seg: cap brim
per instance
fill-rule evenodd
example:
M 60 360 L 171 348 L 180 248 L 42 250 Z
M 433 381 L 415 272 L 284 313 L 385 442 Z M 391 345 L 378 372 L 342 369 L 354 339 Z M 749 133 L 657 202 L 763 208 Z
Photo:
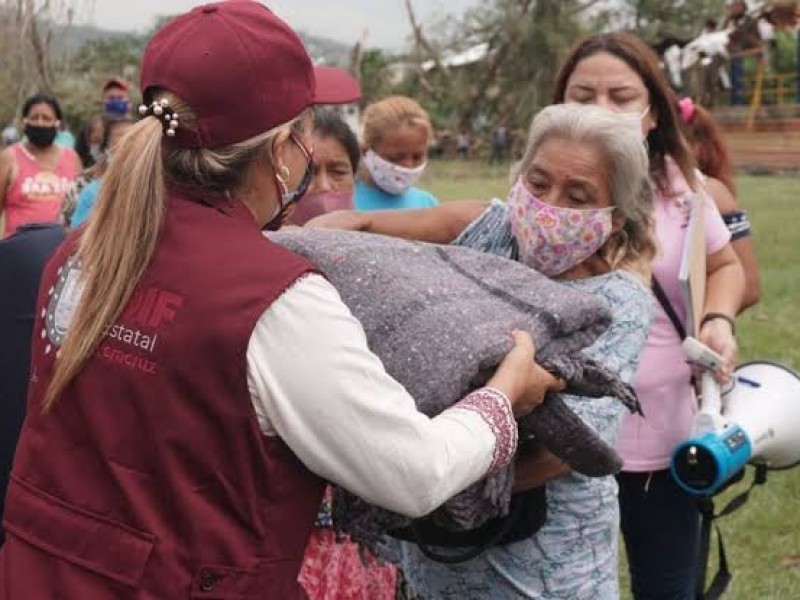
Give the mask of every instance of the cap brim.
M 336 67 L 318 66 L 314 68 L 316 83 L 315 93 L 313 101 L 315 105 L 336 104 L 349 104 L 361 99 L 361 89 L 357 80 L 346 70 Z
M 107 80 L 103 88 L 103 92 L 112 87 L 117 87 L 127 91 L 129 90 L 129 83 L 124 80 L 120 78 L 112 78 Z

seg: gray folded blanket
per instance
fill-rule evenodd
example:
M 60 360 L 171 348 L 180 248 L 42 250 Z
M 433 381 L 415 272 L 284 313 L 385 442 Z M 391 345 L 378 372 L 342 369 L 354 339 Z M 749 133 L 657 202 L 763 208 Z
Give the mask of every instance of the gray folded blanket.
M 300 230 L 271 234 L 269 239 L 313 261 L 337 289 L 343 300 L 364 327 L 369 346 L 382 361 L 388 373 L 405 386 L 423 413 L 433 417 L 485 383 L 513 344 L 510 333 L 513 328 L 529 331 L 534 339 L 538 363 L 567 382 L 567 393 L 590 397 L 615 396 L 634 412 L 639 410 L 634 391 L 615 374 L 581 353 L 610 325 L 610 312 L 597 297 L 556 283 L 519 263 L 458 246 L 440 246 L 357 232 L 318 230 Z M 521 440 L 532 437 L 577 471 L 589 476 L 602 476 L 618 472 L 622 464 L 617 454 L 569 409 L 558 394 L 548 394 L 543 404 L 519 422 Z M 514 474 L 510 467 L 467 488 L 434 512 L 434 521 L 445 527 L 467 529 L 477 527 L 489 519 L 507 514 Z M 384 532 L 408 525 L 410 519 L 370 505 L 346 491 L 337 488 L 333 514 L 336 527 L 350 534 L 353 539 L 372 545 Z

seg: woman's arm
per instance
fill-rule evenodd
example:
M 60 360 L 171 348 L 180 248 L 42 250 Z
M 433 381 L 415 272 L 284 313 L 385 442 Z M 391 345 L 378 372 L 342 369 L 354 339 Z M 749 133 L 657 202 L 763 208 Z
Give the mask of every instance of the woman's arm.
M 14 156 L 10 147 L 0 152 L 0 215 L 3 212 L 6 200 L 6 195 L 12 182 L 12 177 L 14 161 Z
M 730 376 L 735 365 L 738 350 L 733 331 L 732 323 L 742 303 L 745 287 L 745 276 L 743 268 L 730 243 L 707 257 L 706 297 L 704 311 L 704 315 L 723 315 L 728 318 L 721 317 L 705 320 L 699 335 L 701 341 L 724 357 L 726 364 L 719 374 L 723 379 Z
M 570 472 L 570 467 L 543 447 L 537 447 L 519 455 L 515 462 L 513 491 L 516 493 L 526 491 L 545 484 L 550 481 Z
M 752 240 L 749 234 L 731 240 L 731 246 L 741 262 L 745 275 L 745 288 L 742 303 L 737 312 L 742 312 L 759 301 L 761 292 L 760 276 Z M 716 204 L 719 211 L 724 217 L 733 213 L 741 213 L 742 211 L 731 191 L 721 181 L 708 177 L 705 182 L 707 191 Z
M 387 374 L 380 360 L 368 349 L 363 329 L 327 281 L 318 276 L 310 276 L 295 285 L 271 305 L 257 324 L 248 348 L 248 377 L 255 410 L 262 430 L 268 435 L 278 435 L 310 470 L 374 504 L 414 517 L 425 515 L 470 484 L 511 462 L 516 444 L 516 425 L 507 402 L 498 394 L 483 390 L 431 419 L 418 411 L 414 401 L 404 388 Z M 502 390 L 521 415 L 528 412 L 542 400 L 545 391 L 562 387 L 533 361 L 533 347 L 526 348 L 515 335 L 517 343 L 487 385 Z M 525 406 L 519 411 L 521 398 Z
M 317 217 L 306 223 L 305 227 L 331 229 L 341 229 L 363 231 L 402 238 L 441 244 L 449 244 L 474 220 L 486 209 L 489 203 L 481 201 L 454 201 L 426 209 L 361 212 L 353 211 L 338 211 Z

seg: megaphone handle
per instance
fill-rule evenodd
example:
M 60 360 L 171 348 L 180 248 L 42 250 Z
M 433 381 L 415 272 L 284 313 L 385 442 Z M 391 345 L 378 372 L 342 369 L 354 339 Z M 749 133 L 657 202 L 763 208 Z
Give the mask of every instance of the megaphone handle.
M 718 432 L 725 422 L 722 416 L 722 405 L 720 389 L 710 370 L 702 372 L 701 387 L 701 399 L 699 411 L 695 417 L 693 431 L 693 436 L 699 436 L 708 433 L 714 433 Z
M 703 371 L 701 381 L 702 389 L 702 393 L 701 412 L 715 416 L 721 416 L 722 410 L 722 406 L 720 388 L 716 381 L 712 372 L 708 371 Z

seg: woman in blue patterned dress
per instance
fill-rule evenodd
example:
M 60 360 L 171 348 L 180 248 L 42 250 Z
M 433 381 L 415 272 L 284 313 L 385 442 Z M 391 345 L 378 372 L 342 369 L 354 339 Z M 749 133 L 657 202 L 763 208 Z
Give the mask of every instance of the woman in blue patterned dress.
M 533 121 L 524 158 L 516 168 L 507 202 L 459 202 L 414 212 L 373 214 L 334 213 L 309 225 L 365 230 L 440 243 L 454 243 L 520 261 L 570 286 L 594 293 L 606 302 L 613 315 L 612 325 L 585 353 L 618 372 L 627 383 L 633 378 L 652 318 L 653 302 L 649 287 L 649 264 L 655 252 L 652 230 L 652 190 L 649 182 L 647 154 L 640 135 L 625 118 L 598 107 L 560 105 L 546 108 Z M 398 560 L 412 588 L 424 599 L 535 599 L 606 600 L 618 598 L 617 559 L 618 504 L 614 477 L 590 478 L 570 471 L 568 467 L 545 450 L 517 458 L 515 489 L 521 491 L 547 483 L 547 521 L 536 534 L 519 542 L 492 548 L 470 561 L 448 565 L 427 559 L 415 544 L 397 541 Z M 624 408 L 616 398 L 587 399 L 567 396 L 565 401 L 608 443 L 613 446 Z

